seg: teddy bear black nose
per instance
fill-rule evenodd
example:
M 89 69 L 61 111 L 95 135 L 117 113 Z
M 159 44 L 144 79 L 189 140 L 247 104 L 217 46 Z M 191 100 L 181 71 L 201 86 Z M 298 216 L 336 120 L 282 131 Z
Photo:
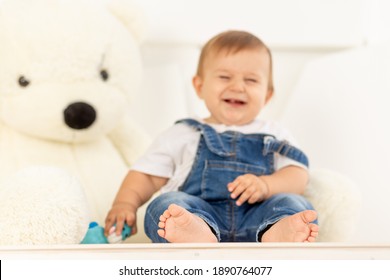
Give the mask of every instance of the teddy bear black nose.
M 70 128 L 77 129 L 83 129 L 87 128 L 92 125 L 96 118 L 96 112 L 94 108 L 90 105 L 86 103 L 82 102 L 77 102 L 70 104 L 64 111 L 64 118 L 65 122 Z

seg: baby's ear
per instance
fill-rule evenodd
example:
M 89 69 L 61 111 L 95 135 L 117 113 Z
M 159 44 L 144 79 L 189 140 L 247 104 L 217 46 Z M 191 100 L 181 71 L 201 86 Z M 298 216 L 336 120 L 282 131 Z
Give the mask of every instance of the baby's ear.
M 135 39 L 140 43 L 144 40 L 146 36 L 147 24 L 146 16 L 143 10 L 135 1 L 131 0 L 106 0 L 108 8 L 114 16 L 118 18 L 118 20 L 124 24 L 127 29 L 133 34 Z
M 265 100 L 267 104 L 269 101 L 270 101 L 273 96 L 274 92 L 272 89 L 269 89 L 267 92 L 266 100 Z
M 202 99 L 202 95 L 201 92 L 203 84 L 203 80 L 199 75 L 195 75 L 192 80 L 192 83 L 195 90 L 198 96 L 198 97 Z

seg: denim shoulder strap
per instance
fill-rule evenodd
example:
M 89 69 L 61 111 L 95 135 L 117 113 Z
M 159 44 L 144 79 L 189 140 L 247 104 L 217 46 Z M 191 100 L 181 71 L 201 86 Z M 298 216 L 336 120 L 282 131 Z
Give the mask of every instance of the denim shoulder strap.
M 282 155 L 290 158 L 303 164 L 308 167 L 309 166 L 309 162 L 307 157 L 302 151 L 295 147 L 291 145 L 286 141 L 280 141 L 276 139 L 272 136 L 267 136 L 265 137 L 264 138 L 264 149 L 262 153 L 267 154 L 271 152 L 278 153 Z
M 175 122 L 175 124 L 182 123 L 189 125 L 189 126 L 193 127 L 198 130 L 202 130 L 203 124 L 199 122 L 196 120 L 189 118 L 185 118 L 187 119 L 181 119 Z
M 203 124 L 193 119 L 183 119 L 176 122 L 177 123 L 183 123 L 195 128 L 196 129 L 200 131 L 203 136 L 208 148 L 214 153 L 220 156 L 224 157 L 228 156 L 232 156 L 234 153 L 227 151 L 227 150 L 224 145 L 220 135 L 210 126 L 206 124 Z

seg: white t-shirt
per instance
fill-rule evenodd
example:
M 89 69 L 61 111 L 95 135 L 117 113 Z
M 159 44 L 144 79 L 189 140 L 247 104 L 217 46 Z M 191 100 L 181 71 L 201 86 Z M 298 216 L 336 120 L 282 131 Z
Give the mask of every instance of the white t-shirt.
M 135 162 L 131 169 L 140 172 L 161 177 L 169 178 L 168 182 L 161 190 L 162 192 L 175 191 L 183 184 L 193 165 L 200 138 L 200 132 L 186 124 L 180 123 L 171 127 L 157 137 L 145 154 L 145 155 Z M 276 122 L 256 119 L 252 122 L 243 126 L 228 126 L 221 124 L 208 124 L 220 133 L 230 130 L 240 132 L 245 134 L 258 133 L 272 134 L 277 140 L 285 140 L 297 148 L 295 141 L 290 133 Z M 274 169 L 278 170 L 289 165 L 293 165 L 307 168 L 303 164 L 281 155 L 275 153 Z M 198 119 L 197 121 L 204 123 L 203 120 Z

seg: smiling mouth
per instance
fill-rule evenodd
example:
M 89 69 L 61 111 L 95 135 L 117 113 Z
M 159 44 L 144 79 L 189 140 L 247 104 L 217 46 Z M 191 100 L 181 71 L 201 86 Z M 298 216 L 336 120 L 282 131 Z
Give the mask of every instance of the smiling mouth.
M 224 99 L 223 101 L 231 105 L 244 105 L 247 103 L 245 102 L 240 100 L 232 99 Z

